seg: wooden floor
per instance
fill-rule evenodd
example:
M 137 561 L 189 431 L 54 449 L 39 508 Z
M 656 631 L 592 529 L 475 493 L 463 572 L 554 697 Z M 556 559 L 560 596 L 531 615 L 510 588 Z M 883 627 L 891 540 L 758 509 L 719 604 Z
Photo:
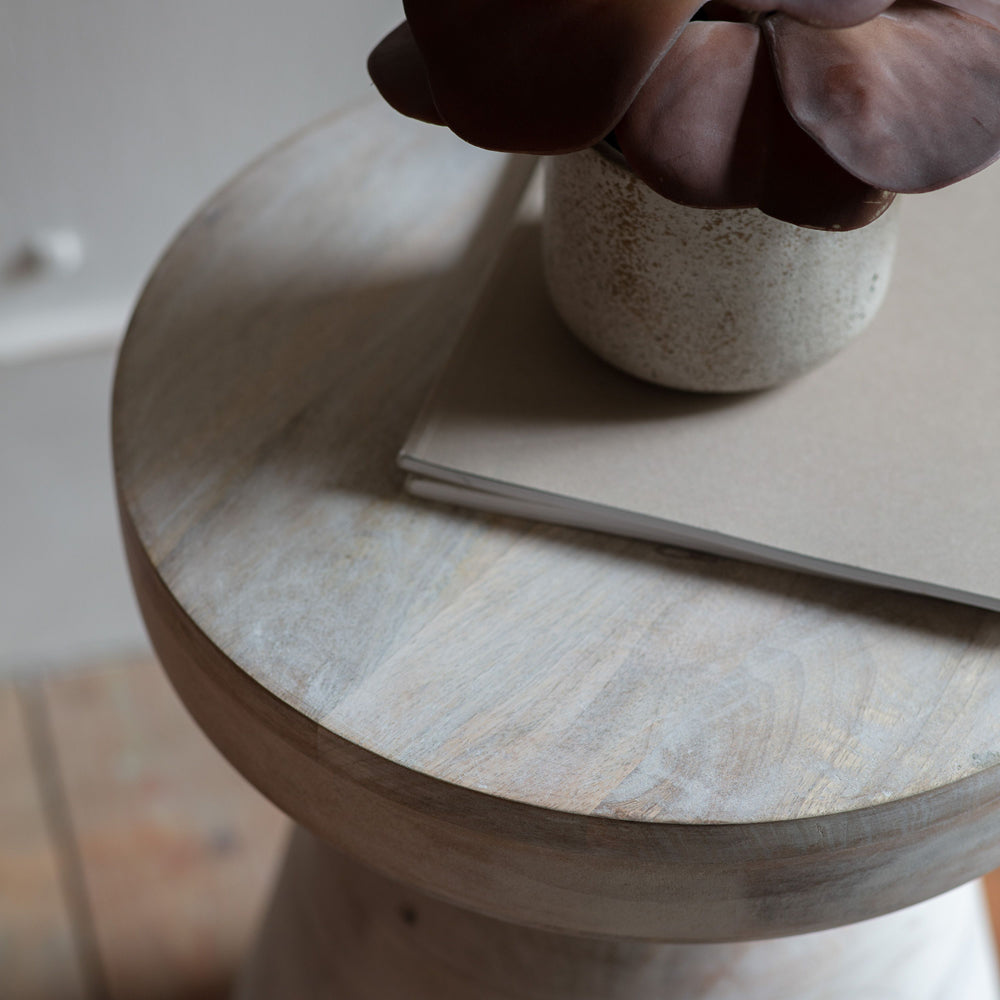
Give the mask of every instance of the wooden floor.
M 154 663 L 107 664 L 42 680 L 0 681 L 0 996 L 5 1000 L 219 1000 L 226 996 L 240 957 L 251 940 L 287 831 L 287 821 L 224 762 L 188 717 Z M 1000 916 L 1000 873 L 988 879 L 995 918 Z
M 220 1000 L 227 995 L 232 974 L 254 931 L 287 830 L 287 821 L 228 766 L 190 720 L 154 663 L 144 662 L 102 666 L 45 680 L 0 683 L 0 996 L 7 1000 Z

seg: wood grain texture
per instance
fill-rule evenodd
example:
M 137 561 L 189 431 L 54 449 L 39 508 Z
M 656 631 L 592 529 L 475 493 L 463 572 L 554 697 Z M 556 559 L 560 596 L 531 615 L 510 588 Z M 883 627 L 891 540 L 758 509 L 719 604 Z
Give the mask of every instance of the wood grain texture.
M 270 1000 L 275 997 L 317 1000 L 333 996 L 362 1000 L 756 1000 L 995 1000 L 1000 994 L 981 886 L 971 884 L 904 911 L 846 927 L 791 938 L 736 944 L 682 945 L 575 937 L 534 930 L 472 914 L 430 899 L 340 858 L 315 838 L 299 831 L 293 842 L 263 934 L 241 980 L 236 1000 Z
M 806 931 L 884 913 L 954 887 L 1000 864 L 999 617 L 984 611 L 574 531 L 483 517 L 406 500 L 393 461 L 496 245 L 517 186 L 505 161 L 374 106 L 320 125 L 262 160 L 215 198 L 174 242 L 143 295 L 120 358 L 114 400 L 114 449 L 123 525 L 140 603 L 163 663 L 196 719 L 237 766 L 293 817 L 374 868 L 459 904 L 537 926 L 678 940 L 728 940 Z
M 88 993 L 83 970 L 75 944 L 73 921 L 63 888 L 58 854 L 45 816 L 38 772 L 33 763 L 25 716 L 13 683 L 0 684 L 0 994 L 18 1000 L 82 1000 Z
M 46 691 L 51 723 L 108 996 L 114 1000 L 168 1000 L 181 996 L 208 1000 L 225 997 L 263 909 L 286 835 L 287 820 L 243 783 L 192 723 L 155 662 L 122 663 L 47 680 Z

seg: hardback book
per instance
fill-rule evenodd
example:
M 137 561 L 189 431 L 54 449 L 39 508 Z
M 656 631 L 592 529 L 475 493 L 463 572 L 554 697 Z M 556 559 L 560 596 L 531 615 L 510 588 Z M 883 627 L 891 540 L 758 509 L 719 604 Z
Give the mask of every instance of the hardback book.
M 691 394 L 647 384 L 607 365 L 575 340 L 549 303 L 542 275 L 539 223 L 524 216 L 512 231 L 459 341 L 398 458 L 412 494 L 490 511 L 614 533 L 931 595 L 1000 611 L 1000 173 L 995 168 L 944 191 L 907 198 L 901 209 L 899 250 L 887 299 L 872 325 L 836 357 L 804 376 L 771 390 L 734 395 Z

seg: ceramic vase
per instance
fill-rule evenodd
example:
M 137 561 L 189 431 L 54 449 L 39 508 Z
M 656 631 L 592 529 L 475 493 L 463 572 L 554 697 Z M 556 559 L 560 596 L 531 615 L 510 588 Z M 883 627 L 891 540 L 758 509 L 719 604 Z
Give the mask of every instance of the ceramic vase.
M 738 392 L 767 388 L 792 379 L 827 360 L 860 333 L 875 315 L 887 291 L 896 243 L 897 205 L 862 229 L 841 232 L 807 229 L 772 219 L 756 209 L 708 210 L 681 206 L 658 195 L 636 178 L 614 148 L 603 146 L 549 159 L 546 163 L 543 249 L 546 278 L 555 308 L 578 338 L 606 361 L 637 377 L 676 389 L 711 392 Z

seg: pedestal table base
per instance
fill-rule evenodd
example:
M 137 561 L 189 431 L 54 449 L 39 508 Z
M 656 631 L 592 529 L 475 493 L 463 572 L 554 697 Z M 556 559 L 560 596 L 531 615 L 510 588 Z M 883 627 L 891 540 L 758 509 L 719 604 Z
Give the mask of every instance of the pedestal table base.
M 686 945 L 583 938 L 506 923 L 435 900 L 348 861 L 301 828 L 295 833 L 257 948 L 247 964 L 237 993 L 239 1000 L 505 1000 L 841 1000 L 998 1000 L 996 964 L 981 884 L 972 883 L 914 907 L 859 924 L 793 937 L 743 943 Z

